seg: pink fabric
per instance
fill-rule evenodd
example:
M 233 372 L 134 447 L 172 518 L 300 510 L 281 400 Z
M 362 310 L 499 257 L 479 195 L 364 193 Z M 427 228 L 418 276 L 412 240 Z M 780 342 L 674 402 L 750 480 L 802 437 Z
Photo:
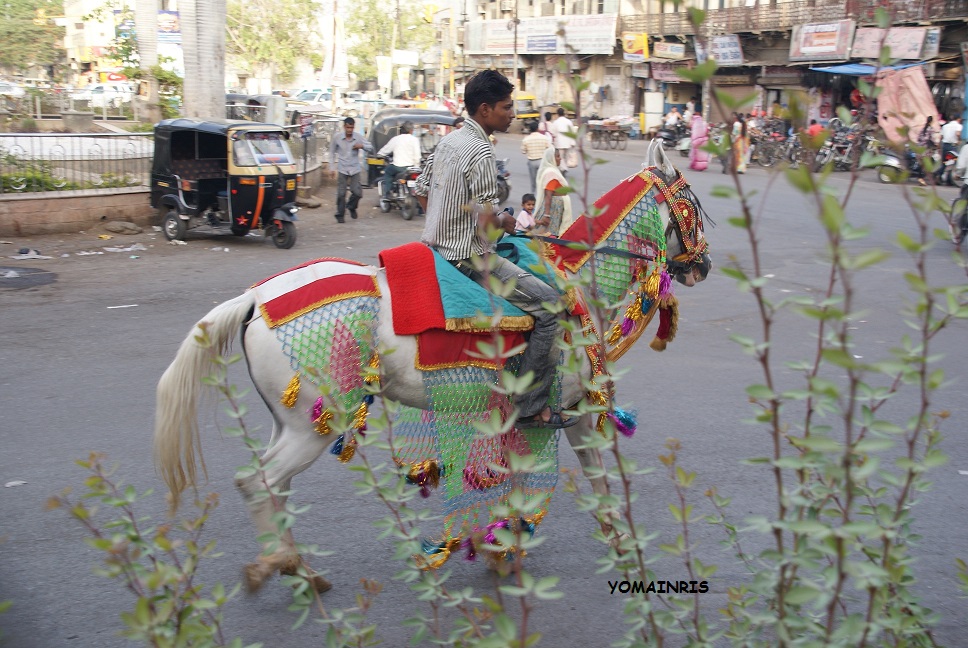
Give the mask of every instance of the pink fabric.
M 705 170 L 708 166 L 710 155 L 707 151 L 701 150 L 701 147 L 705 146 L 708 140 L 708 128 L 701 115 L 697 113 L 693 116 L 691 124 L 691 138 L 689 159 L 690 161 L 689 168 L 693 170 L 700 171 Z
M 914 142 L 921 131 L 929 115 L 934 115 L 934 123 L 939 123 L 939 116 L 936 111 L 932 95 L 920 65 L 904 69 L 883 71 L 878 75 L 877 86 L 883 89 L 878 96 L 878 122 L 890 141 L 903 144 L 905 137 L 897 129 L 907 126 L 909 130 L 907 139 Z

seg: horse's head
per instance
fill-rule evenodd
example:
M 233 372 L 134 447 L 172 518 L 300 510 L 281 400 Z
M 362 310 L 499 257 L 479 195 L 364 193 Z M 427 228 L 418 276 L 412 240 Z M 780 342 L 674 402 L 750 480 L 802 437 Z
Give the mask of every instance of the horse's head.
M 704 237 L 704 218 L 709 218 L 702 208 L 698 199 L 680 172 L 671 164 L 659 140 L 653 140 L 649 147 L 644 167 L 663 180 L 662 194 L 669 207 L 669 222 L 666 228 L 666 260 L 669 274 L 682 284 L 692 286 L 705 279 L 712 267 L 712 261 L 708 252 L 709 246 Z

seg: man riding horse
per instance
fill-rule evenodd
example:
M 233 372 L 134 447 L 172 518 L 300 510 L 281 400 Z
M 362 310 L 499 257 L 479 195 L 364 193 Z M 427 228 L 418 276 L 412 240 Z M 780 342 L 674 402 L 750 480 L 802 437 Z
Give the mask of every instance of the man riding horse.
M 514 118 L 512 94 L 514 87 L 503 75 L 493 69 L 476 73 L 466 85 L 464 101 L 470 116 L 465 127 L 444 138 L 437 147 L 417 181 L 416 194 L 426 214 L 426 224 L 421 240 L 434 249 L 452 265 L 486 289 L 488 285 L 487 276 L 479 270 L 473 259 L 494 250 L 494 243 L 489 240 L 487 231 L 501 229 L 494 207 L 498 204 L 494 151 L 488 139 L 494 131 L 506 132 Z M 520 375 L 532 370 L 535 382 L 531 390 L 517 396 L 515 402 L 518 412 L 517 426 L 521 428 L 566 428 L 578 423 L 578 418 L 567 418 L 547 405 L 555 375 L 556 362 L 555 343 L 561 332 L 556 314 L 545 308 L 543 303 L 557 303 L 560 297 L 554 288 L 504 258 L 495 255 L 487 272 L 503 283 L 514 282 L 514 289 L 505 299 L 534 317 L 534 327 L 521 362 Z

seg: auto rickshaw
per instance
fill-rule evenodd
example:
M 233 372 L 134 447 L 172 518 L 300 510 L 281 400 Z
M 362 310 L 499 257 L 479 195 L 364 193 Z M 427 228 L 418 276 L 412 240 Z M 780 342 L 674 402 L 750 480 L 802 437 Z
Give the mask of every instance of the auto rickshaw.
M 532 123 L 536 125 L 540 122 L 541 116 L 538 106 L 537 98 L 534 95 L 521 92 L 517 92 L 515 96 L 514 104 L 515 116 L 523 126 L 523 128 L 527 133 L 528 124 Z
M 198 228 L 210 233 L 227 232 L 244 237 L 254 228 L 261 228 L 279 249 L 289 249 L 296 243 L 296 196 L 297 176 L 295 163 L 287 142 L 290 134 L 278 125 L 245 121 L 178 118 L 159 122 L 154 129 L 154 156 L 151 175 L 150 205 L 158 211 L 164 236 L 170 240 L 182 240 L 188 230 Z
M 458 118 L 446 110 L 390 108 L 378 111 L 372 118 L 369 133 L 369 139 L 374 148 L 374 153 L 367 157 L 367 185 L 375 187 L 388 161 L 375 154 L 394 137 L 400 133 L 400 126 L 408 122 L 414 126 L 413 134 L 420 139 L 422 158 L 425 158 L 431 154 L 440 138 L 453 127 Z M 387 212 L 392 208 L 392 204 L 381 201 L 381 210 Z M 404 218 L 408 220 L 415 214 L 409 209 L 404 211 Z

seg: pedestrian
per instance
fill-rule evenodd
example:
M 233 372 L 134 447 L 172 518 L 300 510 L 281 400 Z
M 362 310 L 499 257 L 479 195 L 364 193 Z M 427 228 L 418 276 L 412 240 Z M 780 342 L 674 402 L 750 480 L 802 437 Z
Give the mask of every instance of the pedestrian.
M 732 139 L 732 158 L 735 171 L 740 174 L 744 174 L 746 170 L 750 151 L 750 144 L 747 126 L 742 114 L 734 113 L 734 120 L 731 133 Z
M 824 127 L 818 123 L 816 119 L 811 119 L 810 124 L 806 131 L 807 135 L 812 138 L 816 137 L 822 133 L 824 129 Z
M 708 143 L 708 126 L 700 113 L 693 113 L 691 124 L 689 166 L 690 170 L 703 171 L 708 167 L 710 157 L 710 153 L 701 148 Z
M 357 207 L 362 195 L 360 176 L 362 169 L 359 156 L 359 151 L 374 152 L 374 147 L 364 137 L 355 131 L 355 120 L 351 117 L 346 117 L 344 121 L 344 137 L 334 137 L 330 146 L 330 174 L 332 178 L 338 179 L 337 192 L 337 212 L 334 216 L 338 223 L 344 223 L 344 215 L 347 208 L 352 219 L 358 218 Z M 347 188 L 351 194 L 349 201 L 345 200 Z
M 676 106 L 673 106 L 670 111 L 666 115 L 664 119 L 664 123 L 666 127 L 674 130 L 681 120 L 681 116 Z
M 378 151 L 379 156 L 392 156 L 392 163 L 386 165 L 384 172 L 384 179 L 382 196 L 384 200 L 390 200 L 391 191 L 398 177 L 407 173 L 408 167 L 420 167 L 421 157 L 421 150 L 420 141 L 412 134 L 413 126 L 411 122 L 404 122 L 400 128 L 400 133 L 391 139 Z
M 957 154 L 958 146 L 962 138 L 962 125 L 960 115 L 952 115 L 949 120 L 941 128 L 941 161 L 935 174 L 940 183 L 945 167 L 943 163 L 948 153 Z M 953 184 L 950 174 L 947 180 L 948 185 Z
M 538 131 L 547 137 L 551 145 L 554 146 L 554 137 L 552 125 L 552 121 L 553 117 L 551 111 L 547 111 L 542 115 L 542 119 L 539 124 Z
M 515 397 L 517 427 L 525 429 L 570 427 L 578 422 L 578 417 L 567 418 L 547 405 L 555 378 L 558 353 L 555 345 L 562 333 L 556 315 L 542 304 L 558 304 L 559 296 L 556 290 L 513 263 L 493 254 L 495 247 L 489 236 L 502 225 L 496 211 L 497 200 L 496 161 L 487 137 L 495 131 L 506 132 L 514 118 L 513 85 L 499 71 L 487 69 L 476 73 L 466 84 L 464 97 L 468 118 L 464 127 L 440 141 L 417 182 L 416 194 L 426 214 L 426 223 L 421 239 L 461 272 L 490 291 L 490 279 L 476 269 L 475 258 L 488 254 L 491 264 L 489 275 L 500 284 L 514 282 L 515 288 L 504 298 L 534 317 L 534 327 L 519 367 L 519 376 L 531 372 L 534 377 L 531 390 Z
M 559 188 L 569 186 L 559 167 L 560 163 L 560 155 L 556 149 L 550 149 L 545 151 L 541 166 L 538 170 L 536 200 L 534 212 L 536 227 L 539 233 L 546 234 L 557 237 L 560 233 L 570 225 L 573 219 L 571 209 L 570 196 L 556 193 Z
M 696 103 L 696 97 L 692 95 L 686 105 L 685 111 L 683 117 L 684 123 L 691 124 L 694 113 L 695 115 Z
M 551 147 L 551 144 L 546 136 L 538 132 L 538 126 L 532 122 L 528 124 L 529 134 L 522 140 L 521 149 L 522 153 L 526 155 L 530 179 L 530 189 L 531 193 L 535 193 L 537 172 L 543 158 L 545 150 Z
M 554 147 L 558 150 L 561 160 L 566 162 L 568 168 L 573 168 L 577 166 L 577 159 L 575 159 L 577 152 L 573 150 L 576 144 L 576 140 L 574 136 L 574 126 L 572 121 L 565 116 L 565 110 L 558 107 L 557 112 L 558 117 L 552 123 L 552 131 L 554 138 Z
M 535 224 L 534 213 L 535 209 L 536 199 L 534 195 L 529 193 L 522 196 L 521 207 L 515 220 L 515 224 L 514 233 L 519 234 L 529 233 L 534 228 Z
M 930 152 L 935 146 L 935 142 L 936 130 L 933 125 L 934 117 L 933 115 L 928 115 L 925 124 L 918 134 L 917 139 L 917 144 L 925 149 L 926 152 Z

